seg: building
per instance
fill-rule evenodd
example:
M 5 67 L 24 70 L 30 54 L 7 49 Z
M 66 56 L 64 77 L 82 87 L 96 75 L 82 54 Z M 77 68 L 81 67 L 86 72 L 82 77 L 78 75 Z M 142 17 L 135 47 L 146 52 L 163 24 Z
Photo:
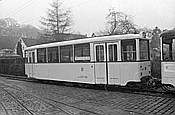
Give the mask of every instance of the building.
M 0 51 L 0 56 L 3 57 L 9 57 L 10 56 L 16 57 L 20 56 L 15 53 L 14 52 L 12 49 L 3 49 L 1 50 Z
M 20 37 L 4 36 L 0 36 L 0 56 L 17 56 L 17 45 L 20 41 L 22 52 L 23 52 L 25 47 L 30 47 L 28 46 L 36 45 L 37 43 L 37 39 L 28 38 L 24 37 Z
M 0 55 L 16 55 L 16 54 L 21 56 L 24 57 L 24 49 L 27 47 L 32 46 L 37 44 L 41 44 L 49 42 L 53 42 L 64 41 L 68 40 L 77 39 L 86 38 L 87 36 L 87 35 L 71 34 L 59 34 L 59 36 L 51 36 L 55 39 L 53 39 L 49 41 L 41 39 L 37 39 L 25 37 L 20 37 L 4 36 L 0 36 Z
M 25 53 L 24 50 L 26 47 L 32 46 L 38 44 L 38 39 L 28 38 L 24 37 L 20 37 L 17 41 L 14 47 L 14 52 L 17 54 L 22 56 L 22 57 L 26 56 L 23 54 Z M 18 52 L 19 49 L 18 48 L 22 49 L 21 50 L 21 54 L 19 53 Z
M 16 55 L 14 51 L 14 48 L 18 39 L 19 39 L 19 37 L 5 36 L 0 36 L 0 56 L 11 56 L 12 54 L 12 56 Z

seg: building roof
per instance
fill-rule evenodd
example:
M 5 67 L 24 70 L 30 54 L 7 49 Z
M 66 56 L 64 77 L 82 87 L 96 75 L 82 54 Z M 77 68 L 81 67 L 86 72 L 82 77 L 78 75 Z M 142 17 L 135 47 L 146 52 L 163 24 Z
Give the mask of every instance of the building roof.
M 36 39 L 31 38 L 27 38 L 21 37 L 21 38 L 26 45 L 27 47 L 32 46 L 38 44 L 38 40 Z
M 19 38 L 19 37 L 5 36 L 0 36 L 0 50 L 3 49 L 14 49 L 15 46 Z
M 85 38 L 87 38 L 87 35 L 76 34 L 68 33 L 59 33 L 61 34 L 56 34 L 52 36 L 55 40 L 56 41 L 65 41 L 78 39 Z
M 7 36 L 0 36 L 0 50 L 5 49 L 14 49 L 16 44 L 17 44 L 20 37 L 15 36 L 17 37 Z M 27 47 L 35 45 L 38 43 L 37 39 L 29 38 L 21 37 L 21 38 L 26 45 Z

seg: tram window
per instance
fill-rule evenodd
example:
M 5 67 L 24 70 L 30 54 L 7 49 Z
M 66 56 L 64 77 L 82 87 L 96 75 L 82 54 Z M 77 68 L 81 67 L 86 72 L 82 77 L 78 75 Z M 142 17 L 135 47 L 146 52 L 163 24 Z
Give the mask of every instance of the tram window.
M 32 63 L 35 63 L 35 52 L 32 52 Z
M 140 60 L 148 60 L 149 58 L 149 54 L 148 56 L 149 52 L 149 47 L 148 49 L 149 44 L 148 40 L 141 40 L 139 41 L 140 55 Z
M 29 55 L 27 51 L 25 51 L 25 63 L 28 63 L 28 56 L 29 58 L 28 54 Z
M 117 45 L 116 44 L 112 44 L 108 46 L 109 54 L 109 61 L 117 61 Z
M 96 60 L 97 62 L 104 61 L 104 46 L 103 45 L 99 45 L 97 46 L 96 47 Z
M 37 59 L 38 63 L 46 63 L 46 48 L 39 48 L 41 49 L 37 49 Z
M 174 61 L 175 59 L 175 40 L 170 40 L 172 41 L 168 43 L 164 43 L 163 46 L 163 60 L 172 61 Z
M 90 44 L 88 43 L 86 44 L 78 44 L 74 46 L 75 48 L 75 61 L 79 62 L 80 61 L 90 61 Z
M 29 63 L 32 63 L 32 56 L 30 51 L 29 54 Z
M 61 46 L 60 49 L 60 54 L 61 52 L 60 56 L 61 54 L 61 58 L 60 62 L 73 62 L 73 49 L 72 45 L 68 45 L 70 46 Z
M 122 43 L 122 61 L 135 61 L 136 59 L 136 45 L 135 40 L 122 40 L 121 45 Z
M 48 62 L 51 63 L 55 63 L 59 62 L 58 59 L 59 59 L 58 56 L 58 47 L 49 47 L 48 50 Z

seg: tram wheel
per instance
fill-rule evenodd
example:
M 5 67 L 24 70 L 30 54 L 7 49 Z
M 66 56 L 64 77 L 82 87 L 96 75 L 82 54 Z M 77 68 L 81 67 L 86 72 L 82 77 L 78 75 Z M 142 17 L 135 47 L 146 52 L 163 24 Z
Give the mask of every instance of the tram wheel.
M 169 84 L 162 84 L 162 89 L 167 92 L 170 93 L 175 93 L 175 87 L 173 85 Z

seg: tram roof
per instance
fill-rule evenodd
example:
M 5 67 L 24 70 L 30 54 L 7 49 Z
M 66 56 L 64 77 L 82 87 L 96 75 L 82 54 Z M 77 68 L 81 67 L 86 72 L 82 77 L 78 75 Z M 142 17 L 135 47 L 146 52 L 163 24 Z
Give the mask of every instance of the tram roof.
M 162 39 L 166 38 L 167 40 L 167 38 L 172 39 L 174 39 L 175 37 L 175 29 L 171 30 L 169 30 L 162 33 L 161 33 L 160 37 L 161 35 Z
M 59 46 L 70 45 L 74 44 L 89 43 L 93 43 L 91 42 L 96 43 L 101 42 L 105 41 L 103 42 L 110 41 L 108 42 L 113 41 L 117 41 L 126 39 L 145 39 L 149 40 L 149 38 L 143 38 L 142 35 L 143 34 L 127 34 L 123 35 L 119 35 L 103 36 L 89 38 L 79 39 L 67 41 L 58 42 L 50 43 L 42 44 L 29 47 L 28 47 L 24 50 L 31 50 L 41 48 L 50 47 Z

